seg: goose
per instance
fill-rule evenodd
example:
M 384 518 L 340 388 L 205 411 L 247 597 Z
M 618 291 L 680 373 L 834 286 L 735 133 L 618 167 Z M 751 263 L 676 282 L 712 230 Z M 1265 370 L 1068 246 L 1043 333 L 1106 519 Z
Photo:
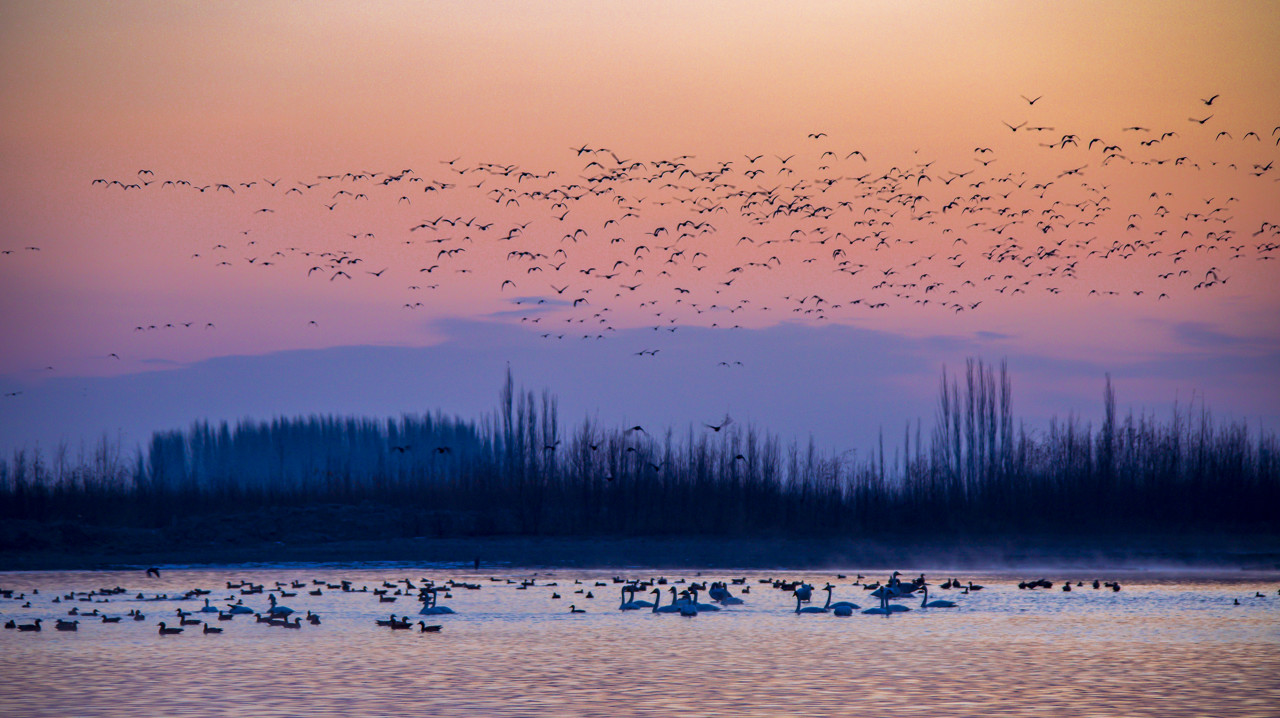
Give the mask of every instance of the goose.
M 172 628 L 166 626 L 165 622 L 160 622 L 159 627 L 158 634 L 162 636 L 165 635 L 174 635 L 182 633 L 184 629 L 182 628 Z
M 957 607 L 957 604 L 951 601 L 945 600 L 940 600 L 928 601 L 928 590 L 926 585 L 923 590 L 924 591 L 921 608 L 948 608 Z
M 793 591 L 796 601 L 795 614 L 826 613 L 830 610 L 826 607 L 810 606 L 802 606 L 802 600 L 799 593 L 795 591 Z

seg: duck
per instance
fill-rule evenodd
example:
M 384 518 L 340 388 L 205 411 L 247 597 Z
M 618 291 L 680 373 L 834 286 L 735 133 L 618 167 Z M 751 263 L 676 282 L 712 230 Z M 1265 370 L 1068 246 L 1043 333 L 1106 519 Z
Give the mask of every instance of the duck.
M 575 605 L 571 604 L 569 608 L 569 612 L 575 614 L 582 613 L 586 613 L 585 609 L 581 609 L 576 607 Z
M 59 631 L 76 631 L 78 628 L 78 620 L 68 621 L 60 619 L 56 621 L 55 628 Z
M 422 621 L 418 621 L 418 625 L 420 626 L 420 633 L 436 632 L 440 632 L 442 628 L 442 625 L 428 625 Z
M 219 634 L 223 632 L 223 628 L 218 628 L 212 627 L 205 623 L 202 630 L 203 634 Z
M 32 624 L 23 624 L 17 625 L 17 630 L 28 632 L 37 632 L 42 630 L 40 626 L 42 619 L 36 618 Z
M 167 627 L 165 622 L 160 622 L 159 627 L 158 634 L 162 636 L 165 635 L 174 635 L 182 633 L 184 629 L 182 628 L 177 628 Z

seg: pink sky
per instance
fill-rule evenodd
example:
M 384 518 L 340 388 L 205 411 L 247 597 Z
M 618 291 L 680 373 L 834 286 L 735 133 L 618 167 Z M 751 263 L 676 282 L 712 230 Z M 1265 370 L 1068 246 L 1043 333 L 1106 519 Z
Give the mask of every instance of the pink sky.
M 507 362 L 524 383 L 562 393 L 572 414 L 683 425 L 734 413 L 787 436 L 817 435 L 834 448 L 864 446 L 877 427 L 931 415 L 937 372 L 970 356 L 1011 362 L 1020 414 L 1097 412 L 1103 372 L 1117 375 L 1122 404 L 1161 409 L 1194 393 L 1220 413 L 1275 427 L 1280 405 L 1280 211 L 1280 66 L 1273 60 L 1280 15 L 1272 3 L 919 4 L 906 9 L 883 3 L 721 4 L 658 3 L 603 9 L 592 3 L 197 4 L 13 2 L 0 7 L 0 232 L 0 372 L 2 448 L 124 431 L 128 441 L 193 420 L 310 411 L 381 414 L 437 408 L 472 416 L 490 407 Z M 310 383 L 280 388 L 303 364 L 333 367 L 350 391 Z M 425 372 L 389 368 L 397 351 L 416 351 Z M 471 226 L 416 227 L 436 217 L 474 219 Z

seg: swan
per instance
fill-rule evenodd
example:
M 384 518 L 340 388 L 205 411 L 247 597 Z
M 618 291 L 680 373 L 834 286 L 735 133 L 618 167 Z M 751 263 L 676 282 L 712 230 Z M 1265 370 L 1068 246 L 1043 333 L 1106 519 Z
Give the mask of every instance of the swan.
M 233 615 L 240 614 L 253 614 L 254 612 L 252 609 L 242 604 L 242 602 L 236 601 L 238 602 L 228 608 L 228 613 Z
M 293 609 L 286 606 L 277 605 L 276 599 L 274 594 L 269 594 L 270 607 L 268 610 L 268 614 L 272 616 L 287 616 L 295 612 Z
M 724 605 L 739 605 L 744 604 L 743 599 L 731 595 L 727 587 L 723 582 L 717 582 L 712 584 L 709 594 L 713 600 Z
M 812 586 L 806 583 L 802 583 L 794 589 L 793 594 L 802 601 L 810 601 L 813 588 Z
M 436 595 L 434 591 L 427 591 L 423 594 L 425 597 L 425 602 L 423 608 L 419 610 L 419 615 L 443 615 L 456 613 L 451 608 L 444 606 L 436 605 Z
M 798 592 L 793 591 L 793 594 L 796 598 L 796 607 L 795 612 L 796 614 L 809 613 L 826 613 L 830 610 L 826 607 L 810 606 L 806 606 L 802 607 L 802 600 Z
M 940 600 L 928 601 L 928 589 L 925 585 L 921 608 L 948 608 L 957 607 L 957 604 L 948 600 Z
M 217 613 L 219 609 L 210 605 L 210 599 L 206 598 L 204 601 L 204 607 L 198 610 L 198 612 L 209 613 Z
M 831 602 L 834 586 L 828 584 L 824 589 L 828 593 L 826 605 L 823 607 L 832 610 L 837 610 L 843 608 L 849 609 L 850 611 L 861 609 L 857 604 L 847 601 Z
M 638 601 L 634 600 L 635 587 L 627 586 L 622 588 L 620 592 L 621 596 L 621 603 L 618 609 L 623 611 L 634 610 L 639 610 L 643 608 L 653 608 L 653 603 L 645 601 Z M 632 596 L 632 600 L 628 602 L 627 597 L 629 592 Z
M 699 587 L 695 586 L 690 588 L 690 601 L 698 611 L 717 611 L 721 610 L 721 607 L 713 604 L 699 603 L 697 600 L 697 595 L 699 591 Z
M 664 606 L 659 605 L 662 591 L 656 588 L 651 591 L 655 596 L 655 601 L 651 612 L 657 614 L 679 613 L 681 609 L 679 605 L 676 603 L 674 589 L 672 589 L 673 596 L 671 604 Z
M 884 615 L 889 616 L 892 612 L 887 607 L 887 594 L 882 592 L 877 592 L 881 594 L 879 597 L 882 605 L 863 610 L 862 613 L 868 615 Z

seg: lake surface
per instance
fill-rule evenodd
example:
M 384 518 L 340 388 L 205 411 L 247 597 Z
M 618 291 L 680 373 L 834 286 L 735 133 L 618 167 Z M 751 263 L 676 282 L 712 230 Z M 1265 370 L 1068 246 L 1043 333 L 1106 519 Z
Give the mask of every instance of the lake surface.
M 985 589 L 967 594 L 939 588 L 950 573 L 928 571 L 932 599 L 952 599 L 958 608 L 920 610 L 920 598 L 896 601 L 914 610 L 889 616 L 796 614 L 794 597 L 760 580 L 785 579 L 836 585 L 835 598 L 868 607 L 878 603 L 854 582 L 858 572 L 773 572 L 532 571 L 386 565 L 165 569 L 157 580 L 137 571 L 0 573 L 0 589 L 14 589 L 13 599 L 0 599 L 0 619 L 23 624 L 42 618 L 42 632 L 0 631 L 0 715 L 7 716 L 559 716 L 972 716 L 1280 716 L 1280 574 L 1032 573 L 957 573 Z M 256 622 L 251 614 L 211 623 L 225 633 L 205 636 L 196 624 L 179 635 L 159 636 L 157 623 L 177 624 L 177 609 L 197 611 L 204 600 L 150 600 L 200 587 L 217 607 L 239 600 L 261 612 L 269 605 L 265 594 L 242 595 L 226 583 L 306 583 L 280 604 L 321 615 L 321 624 L 288 630 Z M 690 618 L 619 609 L 619 588 L 612 577 L 647 579 L 663 576 L 679 590 L 692 581 L 747 579 L 729 589 L 746 603 Z M 479 583 L 438 597 L 455 615 L 417 616 L 420 604 L 410 595 L 386 604 L 370 591 L 407 579 Z M 110 624 L 81 614 L 77 632 L 56 632 L 53 623 L 73 609 L 116 616 L 140 609 L 147 619 Z M 374 624 L 392 612 L 444 626 L 440 632 L 395 631 Z M 65 593 L 120 586 L 128 592 L 91 601 L 65 600 Z M 317 580 L 371 590 L 309 595 Z M 1052 589 L 1019 590 L 1016 583 L 1043 577 L 1055 582 Z M 1093 579 L 1120 581 L 1121 591 L 1091 589 Z M 867 582 L 886 580 L 887 570 L 863 571 Z

